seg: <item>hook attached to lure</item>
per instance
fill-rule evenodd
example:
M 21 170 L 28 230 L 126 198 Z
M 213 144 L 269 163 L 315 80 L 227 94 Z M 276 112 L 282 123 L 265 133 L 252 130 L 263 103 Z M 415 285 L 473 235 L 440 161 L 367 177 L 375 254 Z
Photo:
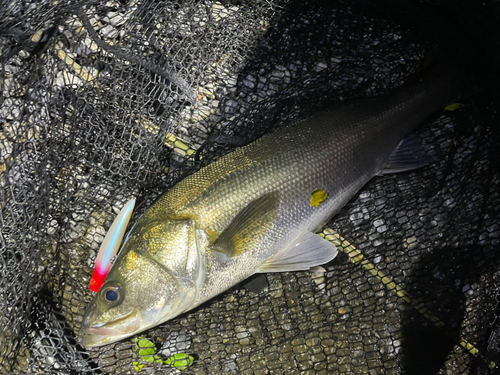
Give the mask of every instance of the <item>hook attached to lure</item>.
M 113 264 L 113 260 L 119 249 L 132 214 L 135 204 L 135 198 L 132 198 L 124 205 L 109 229 L 101 245 L 97 256 L 93 273 L 89 287 L 94 292 L 98 292 L 105 280 Z

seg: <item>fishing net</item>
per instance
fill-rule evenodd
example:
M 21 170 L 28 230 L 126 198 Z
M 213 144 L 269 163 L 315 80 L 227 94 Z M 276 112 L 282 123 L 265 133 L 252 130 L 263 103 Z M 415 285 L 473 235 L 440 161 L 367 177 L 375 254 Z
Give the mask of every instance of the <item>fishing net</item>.
M 0 373 L 105 374 L 109 373 L 268 374 L 493 374 L 500 364 L 499 177 L 497 149 L 500 145 L 498 88 L 500 4 L 496 2 L 385 1 L 381 5 L 366 1 L 211 0 L 165 1 L 131 0 L 89 1 L 1 0 L 0 5 L 0 123 Z M 339 247 L 340 255 L 325 267 L 326 273 L 299 272 L 267 275 L 268 288 L 258 294 L 238 286 L 190 312 L 130 339 L 88 351 L 77 342 L 82 316 L 92 294 L 88 287 L 98 248 L 121 206 L 134 195 L 137 199 L 133 222 L 155 199 L 182 178 L 224 154 L 294 120 L 350 100 L 376 96 L 397 87 L 416 71 L 425 55 L 435 49 L 466 62 L 475 76 L 475 92 L 462 101 L 463 107 L 437 114 L 417 131 L 433 163 L 417 171 L 374 178 L 320 233 Z

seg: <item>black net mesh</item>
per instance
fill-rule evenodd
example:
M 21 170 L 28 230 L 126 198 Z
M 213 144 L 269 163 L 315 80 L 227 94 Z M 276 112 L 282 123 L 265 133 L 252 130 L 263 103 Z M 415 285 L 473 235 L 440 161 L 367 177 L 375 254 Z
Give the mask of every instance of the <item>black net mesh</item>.
M 500 365 L 499 172 L 497 159 L 499 110 L 498 93 L 500 4 L 496 2 L 433 2 L 389 1 L 378 4 L 366 1 L 196 1 L 17 1 L 1 0 L 0 5 L 0 123 L 0 373 L 132 373 L 141 372 L 209 374 L 337 374 L 494 374 Z M 478 75 L 475 94 L 463 101 L 464 108 L 441 114 L 417 131 L 434 163 L 418 171 L 374 178 L 321 232 L 343 251 L 326 267 L 326 274 L 303 272 L 267 275 L 269 290 L 257 294 L 238 287 L 184 315 L 144 333 L 142 344 L 133 339 L 87 351 L 76 340 L 84 310 L 92 295 L 88 287 L 97 250 L 119 209 L 132 196 L 139 198 L 134 219 L 175 182 L 219 156 L 289 122 L 345 100 L 374 96 L 397 87 L 416 70 L 424 55 L 435 48 L 467 61 Z M 185 352 L 196 360 L 190 367 L 163 360 Z M 163 361 L 156 363 L 140 351 L 149 346 Z

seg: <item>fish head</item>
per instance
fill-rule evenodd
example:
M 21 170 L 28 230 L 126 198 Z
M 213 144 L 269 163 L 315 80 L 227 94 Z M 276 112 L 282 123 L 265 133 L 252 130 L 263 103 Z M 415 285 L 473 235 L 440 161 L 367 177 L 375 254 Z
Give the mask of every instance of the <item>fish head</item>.
M 89 347 L 106 345 L 129 337 L 173 318 L 190 308 L 203 284 L 204 268 L 199 247 L 200 243 L 193 220 L 177 220 L 151 223 L 131 233 L 104 284 L 88 307 L 83 319 L 80 334 L 82 345 Z

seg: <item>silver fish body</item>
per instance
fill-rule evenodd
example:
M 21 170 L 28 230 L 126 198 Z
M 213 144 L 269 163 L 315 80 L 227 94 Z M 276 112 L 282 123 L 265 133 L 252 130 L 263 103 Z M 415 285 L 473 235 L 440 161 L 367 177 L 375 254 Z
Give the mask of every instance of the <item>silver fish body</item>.
M 104 285 L 85 314 L 81 332 L 84 346 L 99 346 L 120 340 L 166 321 L 199 305 L 258 272 L 305 270 L 329 261 L 338 253 L 333 245 L 314 234 L 371 178 L 382 173 L 402 140 L 427 117 L 454 100 L 458 95 L 458 86 L 452 72 L 446 68 L 429 69 L 424 78 L 404 85 L 392 93 L 332 111 L 323 112 L 270 134 L 221 158 L 181 181 L 152 205 L 134 226 Z M 321 198 L 315 201 L 315 193 Z

